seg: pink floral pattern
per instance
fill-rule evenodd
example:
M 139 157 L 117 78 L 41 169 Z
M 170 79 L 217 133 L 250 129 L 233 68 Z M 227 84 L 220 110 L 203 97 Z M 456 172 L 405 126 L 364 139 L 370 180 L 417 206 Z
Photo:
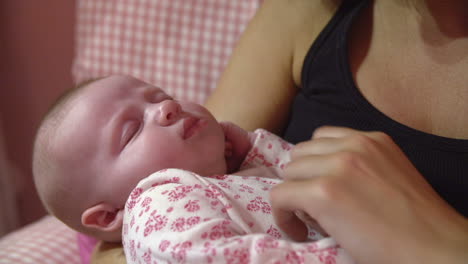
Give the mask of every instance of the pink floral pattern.
M 161 252 L 165 252 L 168 247 L 170 246 L 171 242 L 168 240 L 162 240 L 160 244 L 159 245 L 159 249 Z
M 194 212 L 200 210 L 199 200 L 189 200 L 185 205 L 184 207 L 187 211 L 188 212 Z
M 282 238 L 281 232 L 280 232 L 278 228 L 277 228 L 272 225 L 271 225 L 269 229 L 268 229 L 266 233 L 273 237 L 278 239 Z
M 271 207 L 269 203 L 263 200 L 263 197 L 258 196 L 254 198 L 256 199 L 250 201 L 246 208 L 248 211 L 252 211 L 255 212 L 260 211 L 266 214 L 271 214 Z
M 149 217 L 145 223 L 144 234 L 145 237 L 149 235 L 154 231 L 157 231 L 163 229 L 166 225 L 168 221 L 168 217 L 164 215 L 158 214 L 157 215 L 157 210 L 153 210 L 150 217 Z
M 131 193 L 126 205 L 126 207 L 130 212 L 133 209 L 136 204 L 139 197 L 143 191 L 143 189 L 141 188 L 135 188 Z
M 241 168 L 250 169 L 260 166 L 272 166 L 278 170 L 271 170 L 271 175 L 255 177 L 228 175 L 219 175 L 211 177 L 202 177 L 191 172 L 175 169 L 168 169 L 154 173 L 139 183 L 130 196 L 126 204 L 123 227 L 123 243 L 128 263 L 240 263 L 297 263 L 348 264 L 353 263 L 347 254 L 340 249 L 332 239 L 311 240 L 305 243 L 297 243 L 290 240 L 274 223 L 271 206 L 268 201 L 268 190 L 280 181 L 281 165 L 288 162 L 290 146 L 267 132 L 259 130 L 253 146 Z M 310 235 L 317 234 L 311 230 Z

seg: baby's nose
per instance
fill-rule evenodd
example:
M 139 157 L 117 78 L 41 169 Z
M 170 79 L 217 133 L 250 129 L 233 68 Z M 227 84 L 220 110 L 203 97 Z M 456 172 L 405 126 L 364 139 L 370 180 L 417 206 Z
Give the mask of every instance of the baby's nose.
M 158 106 L 159 110 L 158 113 L 156 117 L 158 123 L 162 126 L 168 126 L 172 124 L 176 121 L 177 121 L 179 116 L 181 112 L 181 108 L 179 103 L 173 100 L 167 100 L 160 102 Z

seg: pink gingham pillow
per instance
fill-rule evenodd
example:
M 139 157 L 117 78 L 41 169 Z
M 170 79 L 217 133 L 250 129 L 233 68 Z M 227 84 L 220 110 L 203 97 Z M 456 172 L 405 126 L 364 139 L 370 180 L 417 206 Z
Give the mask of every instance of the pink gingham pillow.
M 72 264 L 78 264 L 81 262 L 76 238 L 77 232 L 71 229 L 52 216 L 45 216 L 39 220 L 18 230 L 11 233 L 0 239 L 0 264 L 59 264 L 63 263 Z
M 262 0 L 199 0 L 193 1 L 177 0 L 78 0 L 76 56 L 73 67 L 73 73 L 76 83 L 94 77 L 112 74 L 129 74 L 165 89 L 176 98 L 203 103 L 210 92 L 215 86 L 237 40 L 249 21 L 256 11 Z

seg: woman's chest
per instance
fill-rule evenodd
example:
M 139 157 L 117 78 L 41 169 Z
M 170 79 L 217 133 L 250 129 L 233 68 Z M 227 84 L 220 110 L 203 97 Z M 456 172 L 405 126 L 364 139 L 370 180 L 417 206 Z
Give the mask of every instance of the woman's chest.
M 368 61 L 363 61 L 359 68 L 352 68 L 354 80 L 357 88 L 365 99 L 378 110 L 390 118 L 404 125 L 423 132 L 449 138 L 468 139 L 468 76 L 466 72 L 468 68 L 468 62 L 449 65 L 442 65 L 431 62 L 428 58 L 407 56 L 402 55 L 398 58 L 374 59 L 370 56 Z

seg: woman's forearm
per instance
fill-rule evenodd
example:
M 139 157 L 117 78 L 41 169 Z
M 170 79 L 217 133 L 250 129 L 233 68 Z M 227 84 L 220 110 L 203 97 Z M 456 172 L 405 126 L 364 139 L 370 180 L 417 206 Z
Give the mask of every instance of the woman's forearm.
M 292 71 L 294 58 L 293 28 L 296 9 L 289 2 L 281 0 L 272 0 L 264 2 L 244 33 L 238 43 L 216 89 L 206 102 L 207 107 L 219 121 L 230 121 L 247 130 L 252 131 L 257 128 L 263 128 L 279 134 L 286 122 L 290 109 L 290 105 L 297 90 Z M 289 17 L 290 19 L 278 19 L 282 17 Z
M 92 253 L 91 260 L 91 264 L 126 264 L 126 259 L 124 253 L 123 248 L 121 243 L 112 243 L 100 241 L 96 246 Z

